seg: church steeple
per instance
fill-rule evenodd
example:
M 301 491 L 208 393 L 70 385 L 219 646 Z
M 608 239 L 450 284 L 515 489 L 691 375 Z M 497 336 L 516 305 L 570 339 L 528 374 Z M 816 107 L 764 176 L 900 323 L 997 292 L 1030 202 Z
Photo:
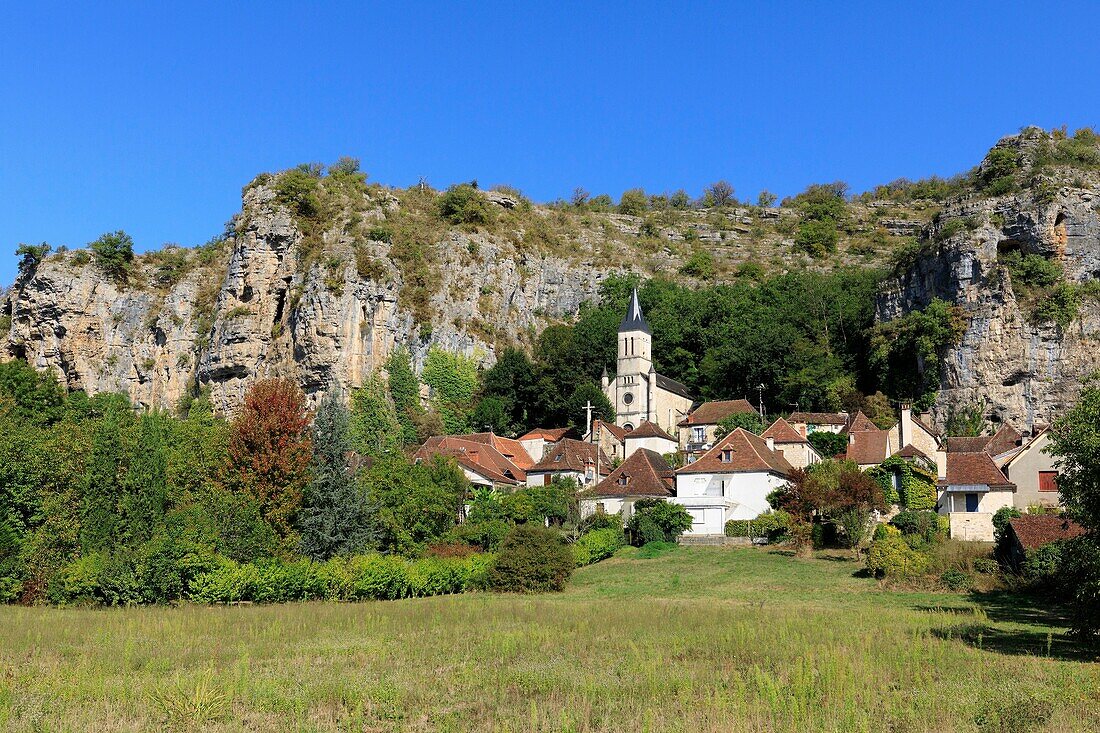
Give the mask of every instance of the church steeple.
M 637 288 L 634 288 L 626 312 L 618 330 L 619 333 L 638 331 L 642 332 L 648 335 L 651 334 L 650 328 L 643 315 L 638 296 Z

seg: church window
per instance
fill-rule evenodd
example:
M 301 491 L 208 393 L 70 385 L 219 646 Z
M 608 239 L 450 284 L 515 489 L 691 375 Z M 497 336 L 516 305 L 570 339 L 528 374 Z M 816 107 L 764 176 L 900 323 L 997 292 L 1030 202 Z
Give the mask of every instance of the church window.
M 625 423 L 622 427 L 624 431 L 628 432 L 633 431 L 634 427 L 631 423 L 627 422 L 629 423 Z
M 633 401 L 633 394 L 627 391 L 623 396 L 623 404 L 630 405 Z

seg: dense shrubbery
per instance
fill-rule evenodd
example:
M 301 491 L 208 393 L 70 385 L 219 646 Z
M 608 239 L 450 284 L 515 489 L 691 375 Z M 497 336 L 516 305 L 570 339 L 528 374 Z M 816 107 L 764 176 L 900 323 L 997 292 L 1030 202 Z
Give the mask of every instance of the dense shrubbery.
M 751 520 L 728 520 L 725 525 L 725 536 L 730 537 L 741 537 L 766 538 L 772 542 L 782 540 L 789 529 L 791 520 L 790 515 L 783 511 L 768 511 Z
M 621 529 L 606 528 L 593 530 L 581 536 L 572 546 L 573 556 L 578 567 L 594 563 L 610 557 L 620 548 L 626 544 L 624 535 Z
M 563 589 L 576 564 L 575 557 L 560 533 L 536 525 L 525 524 L 514 527 L 500 544 L 488 574 L 488 585 L 492 590 L 524 593 L 558 591 Z
M 928 555 L 914 549 L 902 536 L 888 536 L 872 542 L 867 554 L 867 568 L 878 577 L 897 579 L 911 578 L 925 573 L 929 565 Z
M 634 511 L 626 525 L 632 545 L 641 546 L 651 542 L 674 542 L 685 531 L 691 527 L 692 522 L 691 517 L 682 505 L 670 503 L 660 499 L 640 499 L 634 503 Z

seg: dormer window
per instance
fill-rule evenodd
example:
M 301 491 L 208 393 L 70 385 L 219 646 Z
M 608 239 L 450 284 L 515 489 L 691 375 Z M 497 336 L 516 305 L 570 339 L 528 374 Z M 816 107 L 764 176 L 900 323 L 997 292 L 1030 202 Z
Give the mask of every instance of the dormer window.
M 621 474 L 617 481 L 618 485 L 623 486 L 627 486 L 629 479 L 628 475 Z
M 732 462 L 732 455 L 733 451 L 729 449 L 726 449 L 721 451 L 720 461 L 724 463 L 728 463 Z
M 556 462 L 561 462 L 562 458 L 563 457 L 561 453 L 555 455 L 554 460 Z

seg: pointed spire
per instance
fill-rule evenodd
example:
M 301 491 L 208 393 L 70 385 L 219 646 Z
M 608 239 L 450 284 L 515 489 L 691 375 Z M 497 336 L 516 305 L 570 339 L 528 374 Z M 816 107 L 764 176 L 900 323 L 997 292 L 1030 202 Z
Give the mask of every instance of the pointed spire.
M 628 306 L 627 311 L 620 325 L 619 330 L 620 333 L 631 331 L 641 331 L 647 334 L 651 333 L 650 328 L 643 315 L 638 296 L 637 288 L 634 288 Z

